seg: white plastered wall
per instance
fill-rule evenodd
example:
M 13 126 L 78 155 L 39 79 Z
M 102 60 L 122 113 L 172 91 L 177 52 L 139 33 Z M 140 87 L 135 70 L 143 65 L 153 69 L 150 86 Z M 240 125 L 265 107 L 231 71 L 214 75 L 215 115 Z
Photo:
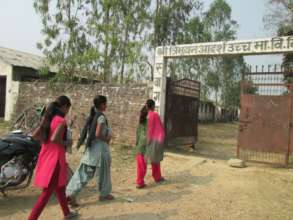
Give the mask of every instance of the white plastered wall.
M 7 121 L 11 120 L 12 119 L 12 115 L 14 111 L 14 107 L 16 103 L 18 95 L 19 87 L 19 82 L 17 81 L 13 81 L 13 68 L 11 65 L 4 62 L 0 61 L 0 75 L 2 76 L 6 76 L 6 98 L 5 111 L 5 115 L 4 120 Z
M 165 118 L 165 110 L 166 92 L 166 84 L 167 80 L 166 73 L 166 69 L 167 59 L 165 59 L 163 55 L 161 55 L 159 51 L 161 48 L 158 47 L 156 50 L 155 63 L 154 73 L 153 90 L 153 98 L 156 103 L 156 108 L 160 116 L 162 121 L 164 122 Z

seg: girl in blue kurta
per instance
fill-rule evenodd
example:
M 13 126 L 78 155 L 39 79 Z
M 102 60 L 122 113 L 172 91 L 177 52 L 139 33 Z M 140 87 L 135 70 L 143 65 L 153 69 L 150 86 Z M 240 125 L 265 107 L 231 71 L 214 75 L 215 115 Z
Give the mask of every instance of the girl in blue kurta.
M 96 120 L 96 126 L 94 136 L 92 141 L 91 139 L 88 146 L 87 146 L 78 168 L 71 179 L 67 187 L 66 192 L 69 202 L 70 206 L 77 206 L 76 197 L 77 195 L 82 189 L 92 178 L 96 177 L 97 183 L 97 187 L 100 192 L 99 201 L 111 200 L 115 198 L 111 194 L 112 189 L 110 169 L 111 162 L 111 158 L 109 146 L 109 143 L 112 137 L 111 131 L 108 125 L 106 117 L 103 113 L 106 109 L 107 105 L 107 100 L 105 96 L 98 95 L 94 100 L 94 106 L 91 110 L 91 114 L 95 114 L 99 116 L 96 117 L 92 116 L 92 120 Z

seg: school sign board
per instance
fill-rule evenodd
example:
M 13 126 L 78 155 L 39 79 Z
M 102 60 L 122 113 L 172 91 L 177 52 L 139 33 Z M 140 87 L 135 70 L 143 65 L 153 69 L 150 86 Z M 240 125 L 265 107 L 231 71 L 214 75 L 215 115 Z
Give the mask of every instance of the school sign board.
M 165 109 L 166 93 L 166 67 L 167 59 L 173 58 L 188 57 L 206 57 L 225 56 L 248 55 L 282 54 L 289 53 L 293 53 L 293 36 L 287 36 L 283 37 L 277 37 L 261 39 L 247 40 L 224 41 L 220 42 L 197 43 L 193 44 L 172 45 L 156 47 L 154 75 L 153 94 L 153 98 L 156 102 L 157 108 L 162 120 L 164 120 Z

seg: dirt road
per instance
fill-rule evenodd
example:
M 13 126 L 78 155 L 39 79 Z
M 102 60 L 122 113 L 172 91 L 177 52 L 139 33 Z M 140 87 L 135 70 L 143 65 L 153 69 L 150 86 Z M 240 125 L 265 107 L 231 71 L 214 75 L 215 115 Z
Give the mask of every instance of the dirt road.
M 219 129 L 219 125 L 214 125 L 213 138 L 209 141 L 208 137 L 202 136 L 198 148 L 199 152 L 187 153 L 187 151 L 168 152 L 162 164 L 163 173 L 168 181 L 162 184 L 154 184 L 149 169 L 146 181 L 149 187 L 139 190 L 135 188 L 135 163 L 133 150 L 116 146 L 112 148 L 113 166 L 112 164 L 113 193 L 116 197 L 116 201 L 99 203 L 94 181 L 89 184 L 79 198 L 81 205 L 78 211 L 81 215 L 79 219 L 90 220 L 184 220 L 190 219 L 215 220 L 244 220 L 293 219 L 293 171 L 289 169 L 279 169 L 261 165 L 251 164 L 246 168 L 240 169 L 228 167 L 226 160 L 221 159 L 224 151 L 219 148 L 218 153 L 212 152 L 209 157 L 206 150 L 224 146 L 232 153 L 231 147 L 235 144 L 235 125 L 222 125 L 223 129 Z M 30 187 L 26 189 L 8 193 L 8 198 L 0 197 L 0 220 L 19 220 L 26 219 L 39 193 L 37 189 Z M 61 211 L 54 197 L 44 211 L 40 219 L 62 219 Z M 76 152 L 69 157 L 71 166 L 76 167 L 82 152 Z M 202 126 L 200 132 L 203 136 L 211 127 Z M 217 139 L 222 141 L 215 143 Z

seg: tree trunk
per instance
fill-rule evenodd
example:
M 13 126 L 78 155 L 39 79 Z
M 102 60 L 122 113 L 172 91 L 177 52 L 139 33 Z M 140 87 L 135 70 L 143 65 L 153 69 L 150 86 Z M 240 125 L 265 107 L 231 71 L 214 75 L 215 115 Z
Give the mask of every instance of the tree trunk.
M 124 35 L 123 49 L 122 54 L 123 52 L 122 59 L 122 65 L 120 73 L 120 83 L 123 83 L 124 81 L 124 68 L 125 64 L 126 50 L 126 45 L 128 44 L 129 38 L 129 25 L 127 24 Z
M 156 10 L 155 19 L 154 24 L 155 22 L 154 35 L 154 47 L 156 48 L 157 45 L 158 47 L 159 35 L 158 37 L 159 32 L 160 31 L 155 28 L 157 28 L 157 24 L 159 16 L 159 11 L 161 2 L 160 0 L 156 0 Z
M 109 76 L 110 72 L 109 68 L 110 64 L 109 50 L 109 32 L 110 14 L 110 7 L 107 6 L 106 10 L 105 15 L 104 25 L 106 26 L 105 37 L 105 41 L 104 58 L 104 69 L 103 78 L 104 82 L 109 82 Z
M 154 75 L 154 68 L 152 64 L 147 60 L 146 61 L 146 62 L 149 66 L 151 70 L 151 81 L 153 81 Z
M 215 105 L 218 106 L 218 88 L 215 92 Z

